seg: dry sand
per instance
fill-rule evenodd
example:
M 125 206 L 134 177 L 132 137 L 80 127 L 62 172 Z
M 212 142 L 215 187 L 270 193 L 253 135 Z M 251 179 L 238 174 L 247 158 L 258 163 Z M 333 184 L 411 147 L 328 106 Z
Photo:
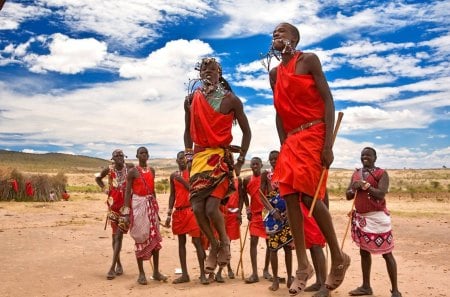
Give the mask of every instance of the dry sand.
M 47 203 L 0 202 L 0 296 L 34 296 L 194 296 L 290 296 L 284 284 L 277 292 L 268 291 L 270 283 L 264 279 L 254 284 L 245 284 L 240 275 L 234 280 L 227 279 L 223 284 L 215 283 L 205 286 L 199 283 L 196 256 L 192 244 L 188 244 L 188 265 L 191 283 L 174 285 L 170 282 L 176 277 L 175 270 L 179 265 L 177 241 L 168 229 L 162 228 L 163 238 L 163 248 L 160 253 L 161 271 L 170 277 L 167 283 L 150 281 L 146 287 L 136 283 L 138 272 L 133 249 L 133 242 L 129 236 L 125 235 L 121 257 L 125 274 L 108 281 L 105 276 L 110 265 L 112 253 L 110 226 L 104 231 L 105 213 L 104 195 L 98 194 L 84 194 L 72 193 L 71 200 Z M 399 287 L 404 296 L 450 296 L 449 281 L 450 258 L 448 254 L 450 250 L 450 208 L 448 197 L 441 202 L 434 199 L 411 200 L 388 197 L 388 205 L 393 214 L 393 222 L 396 245 L 394 252 L 398 265 Z M 347 292 L 361 284 L 359 251 L 348 237 L 343 248 L 353 259 L 344 283 L 331 296 L 348 296 Z M 389 296 L 390 284 L 382 256 L 374 256 L 372 267 L 372 285 L 375 297 Z M 338 237 L 341 242 L 347 223 L 347 213 L 352 203 L 343 200 L 331 199 L 330 205 Z M 244 272 L 247 277 L 250 273 L 249 243 L 247 239 L 244 254 Z M 239 242 L 235 240 L 232 244 L 232 265 L 235 270 L 239 257 Z M 168 195 L 159 195 L 161 218 L 165 220 Z M 259 273 L 262 274 L 264 245 L 260 240 Z M 152 274 L 150 264 L 146 261 L 147 278 Z M 279 251 L 280 265 L 283 268 L 283 252 Z M 242 230 L 243 235 L 248 222 L 244 219 Z M 285 269 L 280 268 L 280 276 L 285 276 Z M 312 296 L 312 293 L 304 293 L 299 296 Z

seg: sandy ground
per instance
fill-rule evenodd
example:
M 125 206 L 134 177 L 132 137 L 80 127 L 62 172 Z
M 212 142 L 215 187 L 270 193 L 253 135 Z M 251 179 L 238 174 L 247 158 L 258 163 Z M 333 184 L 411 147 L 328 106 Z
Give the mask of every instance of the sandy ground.
M 284 284 L 277 292 L 268 291 L 270 283 L 262 278 L 259 283 L 245 284 L 240 275 L 234 280 L 227 279 L 224 284 L 214 283 L 206 286 L 199 284 L 197 263 L 194 247 L 188 244 L 188 265 L 191 283 L 174 285 L 170 282 L 176 277 L 175 269 L 179 267 L 177 241 L 168 229 L 162 229 L 164 239 L 160 257 L 162 272 L 170 277 L 167 283 L 150 281 L 146 287 L 136 284 L 137 272 L 133 242 L 129 235 L 125 236 L 121 258 L 124 266 L 124 275 L 108 281 L 105 276 L 110 265 L 112 253 L 110 226 L 104 231 L 105 215 L 104 197 L 100 194 L 82 194 L 72 193 L 72 200 L 46 203 L 0 202 L 0 296 L 142 296 L 276 296 L 290 296 Z M 444 201 L 416 200 L 390 198 L 388 205 L 392 212 L 396 243 L 394 252 L 398 265 L 399 287 L 404 296 L 449 296 L 450 264 L 450 205 L 447 197 Z M 348 237 L 343 248 L 353 259 L 344 283 L 331 296 L 348 296 L 348 291 L 361 284 L 359 251 Z M 389 296 L 390 285 L 383 258 L 374 255 L 372 269 L 372 286 L 376 297 Z M 347 223 L 346 214 L 352 204 L 347 201 L 332 199 L 330 205 L 338 237 L 341 242 Z M 250 275 L 249 243 L 247 239 L 244 254 L 244 276 Z M 239 257 L 239 241 L 233 241 L 232 246 L 232 265 L 235 270 Z M 161 216 L 164 221 L 167 208 L 167 195 L 159 195 Z M 259 272 L 262 276 L 264 245 L 260 240 Z M 285 276 L 283 251 L 279 251 L 280 276 Z M 148 279 L 151 274 L 151 265 L 147 262 L 145 267 Z M 242 230 L 243 235 L 248 222 L 244 219 Z M 313 293 L 304 293 L 299 296 L 311 296 Z

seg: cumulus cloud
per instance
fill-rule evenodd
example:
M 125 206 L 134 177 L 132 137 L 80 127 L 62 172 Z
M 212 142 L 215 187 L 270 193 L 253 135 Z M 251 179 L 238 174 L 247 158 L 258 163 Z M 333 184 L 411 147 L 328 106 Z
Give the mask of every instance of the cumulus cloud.
M 104 42 L 100 42 L 92 38 L 78 39 L 72 39 L 65 35 L 58 33 L 49 36 L 48 40 L 50 53 L 47 55 L 40 55 L 32 53 L 26 55 L 23 59 L 29 66 L 30 71 L 40 73 L 48 71 L 53 71 L 68 74 L 75 74 L 84 71 L 85 69 L 97 67 L 106 56 L 107 50 L 107 46 Z

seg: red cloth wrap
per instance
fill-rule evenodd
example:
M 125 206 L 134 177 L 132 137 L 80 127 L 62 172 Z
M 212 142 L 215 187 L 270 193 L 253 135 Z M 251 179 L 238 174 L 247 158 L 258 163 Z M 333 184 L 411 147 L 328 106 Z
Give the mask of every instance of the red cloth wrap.
M 318 245 L 324 248 L 326 241 L 315 220 L 314 217 L 308 217 L 309 211 L 309 210 L 303 203 L 299 202 L 303 216 L 304 220 L 303 221 L 304 225 L 305 245 L 307 249 L 309 249 L 314 245 Z
M 230 240 L 236 240 L 240 238 L 240 223 L 238 219 L 239 211 L 233 213 L 228 210 L 233 209 L 239 208 L 239 191 L 235 191 L 229 197 L 227 204 L 221 207 L 222 211 L 224 214 L 226 232 Z M 237 178 L 234 182 L 235 184 L 235 188 L 238 189 L 238 182 Z
M 319 123 L 309 128 L 291 135 L 287 137 L 281 148 L 274 174 L 274 181 L 278 182 L 281 196 L 289 194 L 301 192 L 313 197 L 320 178 L 322 170 L 321 154 L 323 149 L 325 134 L 325 123 Z M 301 52 L 297 52 L 287 65 L 279 64 L 277 72 L 277 79 L 274 91 L 274 105 L 278 115 L 281 119 L 286 134 L 300 126 L 315 120 L 324 118 L 325 108 L 324 102 L 317 89 L 312 75 L 295 75 L 296 62 Z M 325 193 L 327 174 L 325 174 L 319 193 L 318 198 L 323 200 Z
M 224 114 L 215 111 L 209 104 L 200 90 L 196 90 L 194 93 L 190 109 L 190 117 L 191 115 L 190 128 L 191 138 L 195 144 L 204 147 L 221 147 L 228 146 L 231 142 L 233 138 L 231 133 L 232 125 L 234 117 L 234 113 Z
M 263 221 L 262 212 L 264 210 L 264 206 L 262 202 L 261 203 L 260 192 L 261 176 L 254 176 L 252 175 L 246 189 L 247 193 L 250 194 L 251 199 L 250 202 L 251 219 L 249 227 L 250 235 L 259 237 L 264 238 L 268 238 L 265 230 L 265 226 Z
M 189 190 L 181 182 L 174 178 L 175 196 L 175 202 L 174 204 L 175 210 L 172 215 L 172 231 L 174 235 L 188 234 L 192 237 L 200 237 L 200 229 L 198 225 L 194 214 L 189 201 Z M 180 174 L 185 181 L 189 182 L 189 170 L 183 170 Z
M 142 168 L 138 166 L 137 169 L 140 174 L 140 178 L 136 178 L 133 182 L 132 189 L 133 193 L 138 195 L 141 196 L 154 195 L 154 177 L 152 172 L 149 168 L 149 171 L 144 173 L 142 170 Z

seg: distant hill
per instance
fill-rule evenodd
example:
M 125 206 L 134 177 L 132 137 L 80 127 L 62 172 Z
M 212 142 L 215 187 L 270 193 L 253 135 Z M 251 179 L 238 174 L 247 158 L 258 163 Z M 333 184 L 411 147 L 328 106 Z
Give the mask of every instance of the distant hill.
M 43 154 L 27 153 L 14 151 L 0 150 L 0 169 L 16 169 L 22 172 L 41 173 L 55 173 L 59 172 L 70 173 L 96 173 L 110 164 L 110 160 L 101 159 L 87 156 L 58 153 L 47 153 Z M 178 169 L 175 158 L 156 158 L 149 160 L 149 164 L 159 172 L 158 175 L 170 175 L 170 173 Z M 249 162 L 246 162 L 243 169 L 243 173 L 250 174 Z M 137 164 L 139 162 L 135 159 L 126 159 L 125 162 Z M 271 166 L 267 163 L 263 168 L 268 168 Z
M 3 168 L 14 168 L 20 171 L 29 172 L 71 172 L 75 173 L 86 172 L 93 172 L 97 171 L 101 168 L 108 165 L 109 161 L 103 159 L 84 156 L 59 153 L 47 153 L 43 154 L 25 153 L 13 151 L 0 150 L 0 166 Z

